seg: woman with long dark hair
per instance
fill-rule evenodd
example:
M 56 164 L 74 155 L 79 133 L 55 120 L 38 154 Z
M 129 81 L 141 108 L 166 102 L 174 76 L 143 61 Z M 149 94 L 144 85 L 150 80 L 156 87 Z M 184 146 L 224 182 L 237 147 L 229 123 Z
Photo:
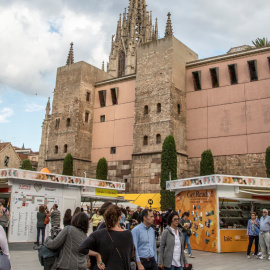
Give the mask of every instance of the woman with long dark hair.
M 120 208 L 116 205 L 112 205 L 105 211 L 104 217 L 106 225 L 106 229 L 102 229 L 98 230 L 93 233 L 83 242 L 79 248 L 79 252 L 80 252 L 86 255 L 95 256 L 98 264 L 92 266 L 93 270 L 103 269 L 118 270 L 123 270 L 130 269 L 130 264 L 133 254 L 133 240 L 131 232 L 128 230 L 123 230 L 120 226 L 120 221 L 122 213 Z
M 74 216 L 79 213 L 81 212 L 81 208 L 80 207 L 76 207 L 75 212 L 74 210 L 73 216 Z
M 72 215 L 71 209 L 67 209 L 64 215 L 63 222 L 64 227 L 69 226 L 67 225 L 71 225 Z

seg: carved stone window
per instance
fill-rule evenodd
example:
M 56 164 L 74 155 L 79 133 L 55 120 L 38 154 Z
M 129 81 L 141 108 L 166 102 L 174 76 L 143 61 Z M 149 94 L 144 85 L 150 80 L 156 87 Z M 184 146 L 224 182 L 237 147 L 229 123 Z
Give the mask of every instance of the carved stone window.
M 157 113 L 160 113 L 161 111 L 161 104 L 159 102 L 157 105 Z
M 70 118 L 67 118 L 66 122 L 66 126 L 69 127 L 70 126 L 70 122 L 71 122 Z
M 149 109 L 147 105 L 145 105 L 144 108 L 144 115 L 148 115 L 149 111 Z
M 148 145 L 148 136 L 144 136 L 143 140 L 143 144 L 144 146 Z
M 125 54 L 123 50 L 122 49 L 119 53 L 118 66 L 118 77 L 121 77 L 125 75 Z
M 212 87 L 215 88 L 219 87 L 219 71 L 218 67 L 209 69 L 210 71 L 211 79 L 212 83 Z
M 54 151 L 55 154 L 59 153 L 58 152 L 58 146 L 56 144 Z
M 64 146 L 64 153 L 67 153 L 68 149 L 68 145 L 66 143 Z
M 59 129 L 60 125 L 60 118 L 58 118 L 57 120 L 56 118 L 55 129 Z
M 257 60 L 250 60 L 252 61 L 248 61 L 249 70 L 250 76 L 250 81 L 256 81 L 258 80 L 257 65 Z
M 156 144 L 161 144 L 161 136 L 162 135 L 158 134 L 156 136 Z

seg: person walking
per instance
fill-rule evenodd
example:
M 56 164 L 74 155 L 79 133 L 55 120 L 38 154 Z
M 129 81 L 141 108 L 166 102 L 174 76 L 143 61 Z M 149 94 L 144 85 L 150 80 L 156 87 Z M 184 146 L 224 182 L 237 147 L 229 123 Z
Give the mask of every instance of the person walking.
M 54 227 L 58 227 L 59 229 L 60 225 L 60 217 L 61 215 L 59 210 L 58 209 L 58 205 L 56 204 L 54 204 L 50 211 L 51 226 Z
M 182 214 L 182 218 L 179 223 L 180 227 L 182 227 L 184 236 L 185 243 L 187 244 L 188 252 L 190 258 L 196 258 L 192 255 L 191 251 L 191 247 L 190 242 L 191 231 L 190 229 L 192 225 L 191 221 L 188 219 L 189 215 L 189 212 L 185 212 Z M 184 243 L 184 247 L 185 249 L 185 245 Z
M 132 214 L 129 206 L 127 206 L 126 209 L 127 214 L 126 223 L 126 229 L 129 230 L 130 230 L 130 229 L 132 222 Z
M 133 213 L 132 217 L 132 221 L 133 225 L 135 225 L 139 224 L 140 220 L 141 207 L 139 206 L 137 206 L 137 208 L 135 212 Z
M 86 214 L 81 212 L 74 216 L 71 222 L 71 226 L 66 226 L 54 239 L 50 236 L 46 239 L 45 244 L 46 247 L 53 250 L 61 249 L 61 253 L 59 258 L 55 262 L 54 267 L 58 270 L 68 269 L 71 270 L 85 270 L 87 266 L 86 256 L 78 251 L 78 249 L 82 242 L 87 238 L 88 224 L 88 218 Z
M 256 214 L 254 211 L 251 215 L 251 219 L 248 221 L 247 230 L 247 234 L 249 238 L 249 242 L 247 252 L 247 258 L 250 259 L 250 254 L 252 245 L 254 240 L 255 240 L 255 251 L 254 255 L 258 258 L 258 252 L 259 238 L 260 226 L 259 222 L 256 218 Z
M 0 199 L 0 225 L 2 226 L 6 233 L 7 234 L 8 229 L 9 217 L 9 213 L 8 208 L 7 208 L 3 205 L 5 205 L 5 199 Z
M 122 215 L 121 216 L 120 225 L 124 230 L 126 227 L 126 218 L 127 214 L 125 209 L 123 208 L 121 208 Z
M 10 270 L 11 268 L 10 261 L 10 257 L 8 244 L 7 240 L 6 233 L 3 227 L 0 224 L 0 250 L 2 251 L 2 255 L 0 251 L 0 268 L 2 264 L 4 266 L 5 266 L 4 270 Z M 4 256 L 2 259 L 1 256 Z M 0 269 L 2 269 L 1 267 Z
M 178 227 L 179 221 L 179 217 L 177 212 L 171 212 L 168 218 L 168 225 L 165 229 L 161 237 L 158 262 L 160 268 L 166 270 L 183 270 L 182 266 L 187 264 L 187 262 L 184 251 L 184 237 L 182 231 L 182 229 Z
M 98 230 L 94 232 L 82 243 L 78 249 L 80 253 L 87 255 L 96 257 L 96 264 L 92 265 L 93 270 L 103 269 L 116 270 L 129 270 L 132 259 L 133 251 L 133 240 L 131 232 L 128 230 L 123 230 L 120 226 L 120 221 L 122 213 L 120 208 L 115 205 L 111 205 L 106 211 L 104 215 L 104 219 L 106 224 L 106 228 Z
M 261 249 L 262 254 L 259 259 L 263 259 L 268 257 L 268 260 L 270 260 L 270 216 L 268 215 L 268 211 L 267 209 L 263 209 L 263 215 L 260 219 L 260 227 L 259 242 Z
M 41 231 L 42 241 L 42 245 L 44 245 L 45 231 L 46 224 L 45 226 L 44 222 L 46 217 L 45 209 L 46 208 L 42 205 L 39 206 L 39 211 L 37 213 L 37 241 L 33 244 L 37 244 L 35 245 L 39 246 L 40 233 Z
M 144 209 L 141 214 L 142 222 L 132 230 L 133 239 L 136 250 L 136 258 L 138 270 L 158 270 L 157 259 L 157 255 L 155 235 L 154 229 L 151 226 L 153 225 L 154 219 L 153 211 L 150 209 Z
M 93 232 L 97 230 L 97 227 L 100 221 L 101 221 L 103 217 L 104 216 L 100 215 L 99 209 L 98 211 L 97 209 L 96 214 L 93 215 L 89 222 L 89 223 L 93 222 Z
M 64 227 L 71 225 L 72 215 L 71 209 L 67 209 L 65 212 L 63 220 L 63 223 Z
M 156 216 L 154 217 L 155 233 L 156 238 L 158 239 L 159 235 L 159 230 L 161 226 L 162 220 L 162 218 L 159 211 L 156 211 Z

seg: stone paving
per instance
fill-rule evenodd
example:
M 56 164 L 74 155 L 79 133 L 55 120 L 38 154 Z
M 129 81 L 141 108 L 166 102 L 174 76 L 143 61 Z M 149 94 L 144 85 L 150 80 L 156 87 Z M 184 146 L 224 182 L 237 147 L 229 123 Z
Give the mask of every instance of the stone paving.
M 254 259 L 256 258 L 247 259 L 245 253 L 228 253 L 218 254 L 206 252 L 198 251 L 193 251 L 194 259 L 189 258 L 188 261 L 193 264 L 193 269 L 198 270 L 243 270 L 241 269 L 250 270 L 270 270 L 270 261 L 266 260 Z M 20 270 L 24 269 L 31 270 L 42 270 L 43 268 L 40 264 L 38 258 L 37 251 L 33 250 L 33 244 L 28 243 L 26 244 L 10 244 L 10 251 L 12 267 L 12 270 Z

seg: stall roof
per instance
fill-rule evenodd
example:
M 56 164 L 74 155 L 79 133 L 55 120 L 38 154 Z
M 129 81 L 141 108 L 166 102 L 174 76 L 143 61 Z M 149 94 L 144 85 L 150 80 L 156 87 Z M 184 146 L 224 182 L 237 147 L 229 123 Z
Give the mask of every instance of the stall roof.
M 270 178 L 251 177 L 245 176 L 220 175 L 212 175 L 197 177 L 182 179 L 175 180 L 166 182 L 166 189 L 169 190 L 179 190 L 177 191 L 194 188 L 211 187 L 220 185 L 227 186 L 234 186 L 250 188 L 259 188 L 270 189 Z
M 150 193 L 148 194 L 122 194 L 120 195 L 125 197 L 124 198 L 128 201 L 129 201 L 138 206 L 140 206 L 143 208 L 147 207 L 146 206 L 150 207 L 150 205 L 148 202 L 149 198 L 153 200 L 153 204 L 151 206 L 152 209 L 159 210 L 161 209 L 160 202 L 160 193 Z

